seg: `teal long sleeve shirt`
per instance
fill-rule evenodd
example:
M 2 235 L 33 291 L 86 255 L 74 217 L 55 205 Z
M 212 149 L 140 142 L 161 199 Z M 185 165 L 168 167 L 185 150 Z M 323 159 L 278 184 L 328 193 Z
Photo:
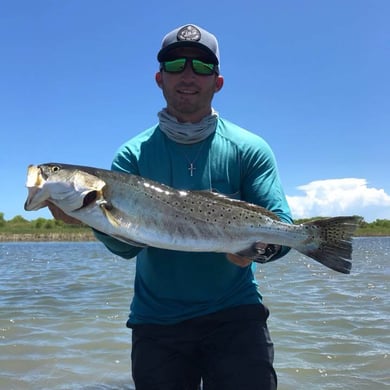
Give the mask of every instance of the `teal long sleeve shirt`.
M 178 189 L 189 190 L 209 190 L 259 205 L 277 214 L 281 220 L 288 223 L 292 222 L 290 211 L 280 181 L 274 155 L 268 144 L 260 137 L 243 129 L 228 121 L 219 118 L 215 132 L 202 142 L 188 145 L 175 143 L 164 135 L 156 125 L 127 142 L 118 149 L 112 164 L 112 170 L 131 173 L 163 183 Z M 130 310 L 129 325 L 143 323 L 170 324 L 238 305 L 259 303 L 262 299 L 254 276 L 255 264 L 243 268 L 235 265 L 227 260 L 225 254 L 215 253 L 201 253 L 172 251 L 149 247 L 145 248 L 135 247 L 116 240 L 99 232 L 95 232 L 97 238 L 102 241 L 110 251 L 124 258 L 137 258 L 134 294 Z M 290 248 L 282 248 L 279 257 L 286 254 Z M 191 164 L 193 168 L 191 177 Z

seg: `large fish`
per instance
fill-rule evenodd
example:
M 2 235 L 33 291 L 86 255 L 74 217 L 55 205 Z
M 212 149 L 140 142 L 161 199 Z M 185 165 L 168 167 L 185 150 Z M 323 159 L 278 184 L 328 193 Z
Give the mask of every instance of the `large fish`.
M 51 202 L 67 214 L 98 230 L 125 242 L 135 245 L 148 246 L 180 251 L 237 253 L 256 258 L 256 242 L 261 242 L 288 246 L 318 261 L 331 269 L 344 273 L 349 273 L 351 268 L 352 244 L 352 236 L 360 221 L 359 217 L 351 216 L 322 219 L 298 225 L 281 222 L 276 215 L 259 206 L 228 198 L 222 195 L 206 191 L 181 191 L 159 183 L 134 175 L 95 168 L 55 163 L 50 163 L 35 166 L 30 164 L 27 177 L 28 197 L 25 203 L 25 210 L 38 210 Z

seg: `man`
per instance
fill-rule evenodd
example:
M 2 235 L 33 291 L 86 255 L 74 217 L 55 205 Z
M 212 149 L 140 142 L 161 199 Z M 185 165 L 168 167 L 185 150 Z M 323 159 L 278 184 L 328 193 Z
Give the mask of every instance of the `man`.
M 273 366 L 273 348 L 266 322 L 269 312 L 263 304 L 254 276 L 254 266 L 250 259 L 231 254 L 177 252 L 150 247 L 144 248 L 131 246 L 99 232 L 95 232 L 96 236 L 112 252 L 124 258 L 137 258 L 134 294 L 127 326 L 132 329 L 132 373 L 137 390 L 196 390 L 202 381 L 204 390 L 276 390 L 276 376 Z M 154 78 L 163 92 L 167 105 L 159 114 L 159 123 L 130 140 L 120 147 L 112 163 L 112 170 L 133 173 L 180 189 L 213 191 L 260 205 L 274 212 L 285 222 L 291 223 L 290 212 L 281 186 L 273 153 L 267 143 L 261 138 L 221 118 L 212 107 L 213 95 L 223 87 L 224 80 L 220 73 L 218 42 L 214 35 L 195 25 L 184 25 L 165 35 L 158 56 L 160 67 Z M 261 262 L 273 260 L 286 254 L 289 249 L 257 242 L 257 251 Z

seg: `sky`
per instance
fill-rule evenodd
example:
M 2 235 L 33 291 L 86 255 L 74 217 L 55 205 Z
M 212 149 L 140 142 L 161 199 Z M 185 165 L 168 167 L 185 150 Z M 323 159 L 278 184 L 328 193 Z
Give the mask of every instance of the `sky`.
M 153 78 L 158 67 L 156 56 L 164 35 L 178 26 L 190 23 L 196 24 L 215 34 L 219 40 L 222 74 L 225 80 L 224 88 L 215 95 L 213 106 L 221 116 L 263 137 L 271 146 L 276 156 L 281 178 L 294 218 L 345 215 L 361 215 L 368 223 L 377 219 L 390 219 L 390 9 L 388 0 L 242 0 L 238 2 L 198 1 L 194 3 L 172 0 L 168 2 L 119 0 L 2 0 L 0 4 L 0 180 L 0 210 L 7 221 L 18 214 L 27 219 L 52 218 L 47 209 L 31 212 L 24 211 L 23 206 L 28 193 L 25 184 L 28 164 L 58 162 L 109 168 L 115 151 L 126 140 L 157 123 L 157 113 L 166 104 Z

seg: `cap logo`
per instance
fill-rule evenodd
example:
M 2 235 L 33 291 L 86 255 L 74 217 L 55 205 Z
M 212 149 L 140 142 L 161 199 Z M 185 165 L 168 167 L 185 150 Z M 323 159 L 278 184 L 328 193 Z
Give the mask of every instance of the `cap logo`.
M 200 32 L 196 27 L 191 25 L 188 25 L 179 30 L 177 34 L 177 40 L 180 41 L 199 41 L 201 37 L 201 33 Z

